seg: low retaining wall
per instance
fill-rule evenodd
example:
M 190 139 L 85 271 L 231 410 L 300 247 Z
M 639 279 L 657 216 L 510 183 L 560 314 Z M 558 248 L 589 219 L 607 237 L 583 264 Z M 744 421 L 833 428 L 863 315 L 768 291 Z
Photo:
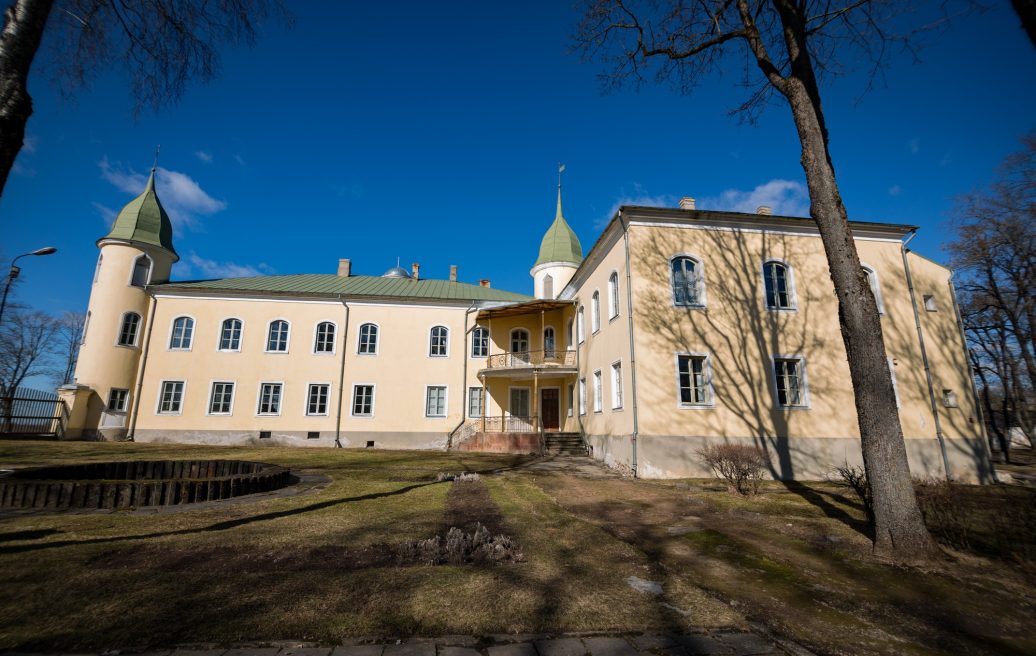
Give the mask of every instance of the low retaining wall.
M 0 479 L 0 508 L 78 509 L 115 509 L 148 506 L 176 505 L 223 499 L 278 489 L 293 482 L 290 470 L 280 466 L 244 461 L 207 460 L 203 461 L 124 461 L 34 468 L 16 471 Z
M 542 441 L 539 433 L 475 433 L 471 438 L 454 446 L 454 450 L 461 451 L 495 453 L 537 454 L 542 452 Z

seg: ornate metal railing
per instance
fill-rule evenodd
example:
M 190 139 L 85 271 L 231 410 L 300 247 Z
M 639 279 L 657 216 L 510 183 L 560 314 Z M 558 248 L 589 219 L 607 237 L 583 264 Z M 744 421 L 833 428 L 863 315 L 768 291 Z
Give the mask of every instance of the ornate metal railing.
M 524 417 L 509 415 L 507 416 L 489 416 L 479 419 L 474 420 L 475 424 L 482 432 L 493 433 L 526 433 L 537 432 L 539 429 L 539 419 L 536 417 Z M 484 420 L 484 424 L 480 423 Z M 480 427 L 484 425 L 484 429 Z
M 524 351 L 495 354 L 489 356 L 485 368 L 492 369 L 538 367 L 576 367 L 576 352 L 572 350 L 553 349 L 555 350 Z

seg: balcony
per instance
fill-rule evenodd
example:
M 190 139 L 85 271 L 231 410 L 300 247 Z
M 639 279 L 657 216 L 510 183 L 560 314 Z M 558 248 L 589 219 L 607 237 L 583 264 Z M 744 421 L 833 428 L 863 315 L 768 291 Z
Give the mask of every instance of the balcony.
M 530 373 L 535 370 L 540 373 L 552 372 L 563 373 L 576 373 L 576 352 L 572 350 L 555 350 L 523 351 L 494 354 L 488 357 L 485 365 L 480 371 L 480 375 L 509 374 L 517 374 Z

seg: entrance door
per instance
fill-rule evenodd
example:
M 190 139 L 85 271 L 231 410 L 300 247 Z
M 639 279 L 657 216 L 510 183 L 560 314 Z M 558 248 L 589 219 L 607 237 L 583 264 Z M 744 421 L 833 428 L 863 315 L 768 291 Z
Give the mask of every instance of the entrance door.
M 559 421 L 560 413 L 560 405 L 559 390 L 555 388 L 545 388 L 541 390 L 541 408 L 543 425 L 543 429 L 549 431 L 558 431 L 560 427 Z

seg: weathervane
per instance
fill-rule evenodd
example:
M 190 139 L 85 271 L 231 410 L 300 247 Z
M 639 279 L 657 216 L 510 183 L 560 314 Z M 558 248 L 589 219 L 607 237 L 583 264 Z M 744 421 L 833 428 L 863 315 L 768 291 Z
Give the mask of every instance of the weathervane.
M 155 147 L 156 148 L 152 170 L 153 173 L 156 170 L 157 166 L 157 161 L 159 156 L 160 150 L 160 144 Z

